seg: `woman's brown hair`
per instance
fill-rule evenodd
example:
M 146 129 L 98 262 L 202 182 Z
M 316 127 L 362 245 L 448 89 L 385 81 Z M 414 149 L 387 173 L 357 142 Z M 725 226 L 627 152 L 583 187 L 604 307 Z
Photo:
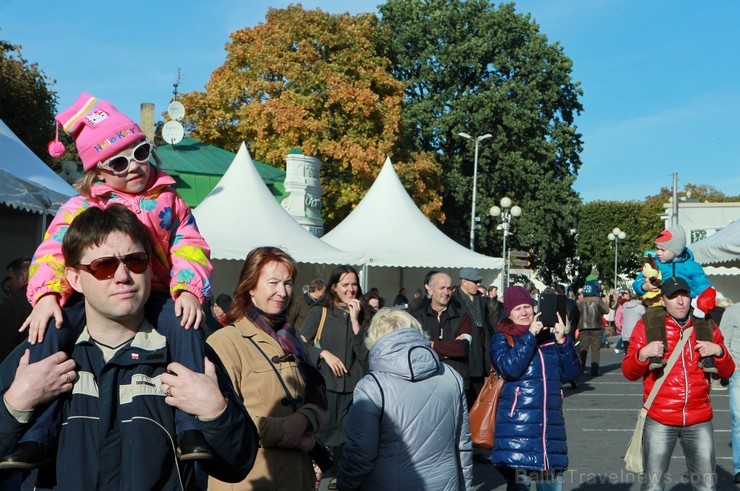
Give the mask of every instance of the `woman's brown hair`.
M 326 292 L 323 298 L 321 299 L 320 304 L 325 307 L 331 308 L 338 299 L 337 295 L 334 289 L 345 274 L 350 273 L 354 274 L 355 278 L 358 282 L 358 286 L 356 298 L 360 299 L 363 294 L 360 286 L 359 285 L 359 275 L 353 267 L 349 265 L 341 265 L 334 268 L 330 275 L 329 279 L 326 285 Z
M 255 288 L 257 284 L 263 268 L 267 263 L 276 262 L 283 264 L 287 269 L 292 279 L 295 280 L 297 273 L 297 265 L 294 259 L 284 251 L 276 247 L 266 246 L 253 249 L 247 256 L 242 268 L 237 286 L 234 290 L 231 307 L 226 314 L 226 319 L 228 323 L 233 323 L 245 316 L 246 308 L 252 305 L 251 297 L 249 292 Z M 290 307 L 291 299 L 286 309 Z

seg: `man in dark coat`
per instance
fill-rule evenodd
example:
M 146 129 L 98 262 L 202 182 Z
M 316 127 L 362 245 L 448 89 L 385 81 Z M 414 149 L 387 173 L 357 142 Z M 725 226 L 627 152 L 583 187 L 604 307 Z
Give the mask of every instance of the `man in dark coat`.
M 498 295 L 498 286 L 493 285 L 488 288 L 488 309 L 489 313 L 488 317 L 489 323 L 494 331 L 500 320 L 503 310 L 503 303 L 499 300 Z
M 573 299 L 567 296 L 565 286 L 561 284 L 557 284 L 555 287 L 555 292 L 559 295 L 565 296 L 566 300 L 566 317 L 565 322 L 566 328 L 566 332 L 571 341 L 576 345 L 577 341 L 575 337 L 580 317 L 580 313 L 578 305 L 575 299 Z M 577 388 L 577 381 L 573 379 L 570 384 L 572 388 Z
M 462 312 L 468 315 L 472 322 L 471 339 L 470 343 L 468 372 L 470 385 L 467 395 L 468 406 L 473 404 L 489 373 L 491 363 L 488 348 L 490 342 L 492 329 L 489 323 L 488 299 L 478 289 L 483 277 L 478 269 L 470 268 L 463 268 L 459 270 L 460 287 L 453 293 L 452 298 Z
M 463 312 L 451 299 L 452 282 L 450 276 L 445 273 L 438 272 L 431 276 L 428 287 L 431 294 L 430 302 L 424 309 L 418 310 L 412 315 L 418 320 L 429 337 L 432 349 L 437 353 L 442 361 L 458 371 L 465 381 L 465 389 L 469 388 L 468 371 L 468 354 L 471 340 L 472 322 L 469 316 Z
M 304 322 L 308 313 L 313 306 L 318 304 L 319 300 L 324 296 L 326 290 L 325 283 L 320 279 L 314 279 L 309 283 L 307 292 L 303 294 L 302 298 L 294 298 L 289 308 L 288 315 L 288 321 L 296 330 L 299 335 Z

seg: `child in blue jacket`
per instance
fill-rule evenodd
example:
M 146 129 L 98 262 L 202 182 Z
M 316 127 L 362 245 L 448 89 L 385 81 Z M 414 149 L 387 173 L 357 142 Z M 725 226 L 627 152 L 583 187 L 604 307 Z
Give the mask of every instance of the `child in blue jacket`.
M 713 342 L 713 323 L 705 315 L 715 306 L 716 294 L 701 265 L 694 260 L 694 255 L 686 246 L 686 233 L 680 225 L 676 224 L 661 232 L 655 239 L 657 261 L 656 262 L 660 274 L 659 278 L 663 282 L 672 277 L 682 277 L 691 288 L 692 306 L 692 323 L 698 340 Z M 647 342 L 658 340 L 663 342 L 667 354 L 668 352 L 665 329 L 665 311 L 661 308 L 647 308 L 643 318 Z M 633 283 L 633 289 L 638 295 L 642 296 L 649 292 L 659 292 L 659 288 L 645 276 L 646 267 Z M 718 373 L 714 357 L 703 357 L 700 364 L 705 372 Z M 660 369 L 667 363 L 664 357 L 650 358 L 650 370 Z

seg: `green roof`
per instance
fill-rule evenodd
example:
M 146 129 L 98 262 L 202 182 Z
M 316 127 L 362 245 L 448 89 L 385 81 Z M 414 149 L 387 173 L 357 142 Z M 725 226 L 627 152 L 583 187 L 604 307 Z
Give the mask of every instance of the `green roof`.
M 162 164 L 162 168 L 176 180 L 175 188 L 190 207 L 196 207 L 212 190 L 225 173 L 235 157 L 234 153 L 209 145 L 185 136 L 180 143 L 173 145 L 167 144 L 157 147 L 156 152 Z M 254 160 L 255 166 L 263 180 L 279 203 L 286 195 L 284 185 L 286 172 Z

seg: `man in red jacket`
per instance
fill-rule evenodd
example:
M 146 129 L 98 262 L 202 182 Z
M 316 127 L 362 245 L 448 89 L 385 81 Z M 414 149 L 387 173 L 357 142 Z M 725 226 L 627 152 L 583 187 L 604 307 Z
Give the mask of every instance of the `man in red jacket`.
M 648 412 L 643 439 L 643 456 L 645 473 L 642 490 L 663 490 L 667 472 L 676 440 L 680 437 L 692 484 L 695 490 L 714 490 L 716 485 L 714 444 L 713 440 L 712 409 L 710 398 L 710 383 L 699 363 L 702 356 L 715 356 L 720 378 L 727 378 L 734 372 L 734 363 L 724 344 L 720 329 L 714 329 L 713 342 L 698 341 L 693 330 L 683 350 L 665 380 Z M 648 370 L 650 357 L 663 357 L 668 358 L 682 336 L 685 329 L 692 325 L 690 289 L 685 280 L 679 277 L 670 277 L 661 286 L 661 302 L 666 311 L 666 331 L 669 349 L 665 353 L 662 341 L 646 342 L 645 325 L 641 319 L 635 326 L 622 367 L 623 374 L 630 380 L 643 379 L 643 400 L 647 399 L 654 384 L 663 372 Z

